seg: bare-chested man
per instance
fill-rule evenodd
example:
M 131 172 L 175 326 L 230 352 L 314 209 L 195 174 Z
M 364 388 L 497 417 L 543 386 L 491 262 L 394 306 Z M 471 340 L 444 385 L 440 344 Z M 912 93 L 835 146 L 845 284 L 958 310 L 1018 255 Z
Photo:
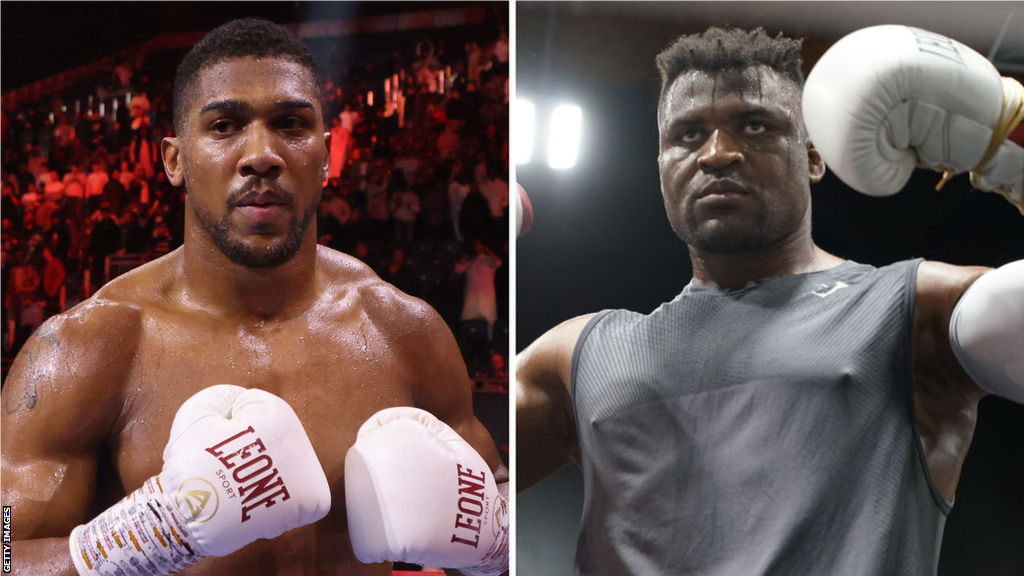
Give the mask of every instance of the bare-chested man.
M 284 400 L 299 418 L 329 486 L 330 510 L 320 521 L 290 530 L 276 538 L 234 543 L 239 550 L 224 556 L 209 554 L 183 574 L 389 574 L 389 563 L 362 564 L 354 554 L 346 518 L 345 458 L 362 424 L 383 408 L 404 406 L 424 409 L 451 427 L 481 456 L 495 479 L 502 484 L 507 476 L 489 433 L 473 415 L 468 375 L 455 340 L 434 309 L 383 282 L 358 260 L 317 245 L 314 218 L 329 163 L 329 137 L 322 122 L 321 75 L 309 49 L 283 29 L 266 21 L 241 19 L 216 29 L 186 56 L 176 77 L 174 115 L 177 137 L 164 140 L 161 152 L 170 181 L 187 189 L 184 247 L 113 281 L 84 303 L 44 324 L 17 358 L 3 392 L 3 504 L 13 507 L 14 571 L 23 574 L 92 574 L 92 562 L 71 559 L 69 533 L 158 475 L 167 482 L 166 447 L 179 408 L 195 394 L 219 383 L 264 390 Z M 236 450 L 234 460 L 223 450 L 209 450 L 230 468 L 263 450 Z M 203 534 L 213 540 L 239 538 L 238 534 Z M 431 477 L 404 479 L 421 486 L 432 482 Z M 437 520 L 447 530 L 454 517 Z M 291 500 L 304 499 L 293 486 Z

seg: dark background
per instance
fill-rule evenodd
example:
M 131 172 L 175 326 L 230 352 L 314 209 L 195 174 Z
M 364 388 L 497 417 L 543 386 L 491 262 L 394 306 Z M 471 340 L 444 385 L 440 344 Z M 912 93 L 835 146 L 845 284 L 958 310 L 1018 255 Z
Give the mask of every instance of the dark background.
M 657 168 L 658 138 L 655 114 L 659 84 L 653 56 L 679 34 L 704 30 L 709 25 L 764 26 L 768 32 L 805 37 L 805 73 L 834 40 L 860 27 L 885 23 L 914 25 L 956 38 L 996 61 L 1005 76 L 1024 70 L 1024 56 L 1015 45 L 1024 37 L 1023 3 L 867 3 L 821 2 L 540 3 L 516 2 L 516 96 L 534 101 L 537 111 L 537 136 L 532 163 L 516 167 L 516 180 L 529 192 L 536 219 L 532 231 L 516 241 L 516 346 L 519 351 L 545 331 L 567 318 L 608 308 L 626 308 L 646 313 L 675 296 L 693 276 L 686 248 L 670 229 L 662 204 Z M 995 266 L 1024 257 L 1024 217 L 998 195 L 971 190 L 966 176 L 955 177 L 940 193 L 934 190 L 939 174 L 920 170 L 902 193 L 888 198 L 874 198 L 854 193 L 830 174 L 813 189 L 814 239 L 823 249 L 840 256 L 876 266 L 916 256 L 951 263 Z M 996 397 L 981 402 L 978 427 L 946 529 L 939 575 L 1024 575 L 1024 408 Z M 568 469 L 519 496 L 517 503 L 517 574 L 570 574 L 581 501 L 579 470 Z M 571 102 L 583 108 L 583 141 L 578 165 L 560 172 L 547 168 L 543 143 L 547 115 L 554 104 Z
M 231 19 L 243 17 L 260 17 L 282 24 L 390 15 L 463 6 L 467 4 L 453 1 L 428 3 L 400 2 L 8 2 L 0 2 L 0 30 L 4 42 L 0 62 L 3 72 L 0 82 L 0 91 L 6 92 L 71 68 L 132 47 L 163 33 L 207 32 Z

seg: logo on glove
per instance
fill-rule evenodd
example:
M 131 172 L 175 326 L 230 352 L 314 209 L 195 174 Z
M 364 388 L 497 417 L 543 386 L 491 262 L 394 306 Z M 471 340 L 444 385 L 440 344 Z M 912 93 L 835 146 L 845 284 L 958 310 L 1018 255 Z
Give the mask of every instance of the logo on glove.
M 946 37 L 920 29 L 908 27 L 914 37 L 920 51 L 935 55 L 952 61 L 960 65 L 964 65 L 964 61 L 957 46 L 956 42 Z
M 244 430 L 217 444 L 206 449 L 208 453 L 216 457 L 227 469 L 232 471 L 231 476 L 238 485 L 237 494 L 242 497 L 241 523 L 251 519 L 250 512 L 261 506 L 268 508 L 279 502 L 288 500 L 290 495 L 270 455 L 266 453 L 266 447 L 259 437 L 251 438 L 250 434 L 255 435 L 254 427 L 250 426 Z M 235 491 L 225 476 L 221 476 L 225 488 L 230 498 L 235 498 Z
M 219 509 L 219 495 L 211 483 L 203 478 L 192 478 L 182 483 L 173 500 L 179 512 L 187 522 L 201 523 L 212 519 Z M 211 508 L 210 514 L 204 514 Z M 212 498 L 213 506 L 209 505 Z
M 491 518 L 491 523 L 492 535 L 496 537 L 504 530 L 506 530 L 509 524 L 509 516 L 508 505 L 506 501 L 499 498 L 493 514 Z
M 468 537 L 467 530 L 475 533 L 471 539 L 461 537 L 457 534 L 452 535 L 451 542 L 468 545 L 476 548 L 479 543 L 482 524 L 482 517 L 486 518 L 488 511 L 484 492 L 485 486 L 485 473 L 474 474 L 472 469 L 463 468 L 462 464 L 457 464 L 457 472 L 459 487 L 458 513 L 456 514 L 455 527 Z

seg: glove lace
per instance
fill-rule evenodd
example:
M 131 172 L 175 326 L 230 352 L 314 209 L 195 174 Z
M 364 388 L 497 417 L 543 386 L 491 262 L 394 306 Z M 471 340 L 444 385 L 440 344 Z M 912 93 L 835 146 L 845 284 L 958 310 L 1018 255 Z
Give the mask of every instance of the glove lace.
M 1003 101 L 999 117 L 993 130 L 989 145 L 976 167 L 970 171 L 972 186 L 981 189 L 980 180 L 984 169 L 994 156 L 1002 144 L 1024 119 L 1024 87 L 1014 79 L 1002 77 Z M 1010 188 L 1005 187 L 997 187 L 994 191 L 1000 194 L 1019 209 L 1024 215 L 1024 189 L 1020 199 L 1015 201 L 1012 197 Z M 952 170 L 944 170 L 942 178 L 935 189 L 939 191 L 954 174 Z

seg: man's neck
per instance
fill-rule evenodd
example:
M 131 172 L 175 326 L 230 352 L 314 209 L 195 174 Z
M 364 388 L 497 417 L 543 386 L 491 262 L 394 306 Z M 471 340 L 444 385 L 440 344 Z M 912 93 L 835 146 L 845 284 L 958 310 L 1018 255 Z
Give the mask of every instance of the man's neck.
M 311 230 L 299 251 L 293 258 L 281 266 L 259 269 L 250 268 L 233 263 L 215 246 L 205 231 L 195 230 L 190 234 L 187 228 L 182 261 L 182 295 L 186 306 L 219 314 L 229 319 L 265 321 L 292 317 L 309 308 L 320 293 L 317 272 L 317 246 L 315 242 L 315 230 Z
M 714 286 L 725 289 L 738 289 L 751 282 L 777 276 L 792 274 L 800 274 L 824 270 L 840 264 L 843 260 L 828 253 L 815 245 L 809 236 L 802 236 L 784 243 L 761 250 L 737 254 L 710 254 L 698 252 L 692 245 L 689 249 L 692 264 L 695 284 Z

